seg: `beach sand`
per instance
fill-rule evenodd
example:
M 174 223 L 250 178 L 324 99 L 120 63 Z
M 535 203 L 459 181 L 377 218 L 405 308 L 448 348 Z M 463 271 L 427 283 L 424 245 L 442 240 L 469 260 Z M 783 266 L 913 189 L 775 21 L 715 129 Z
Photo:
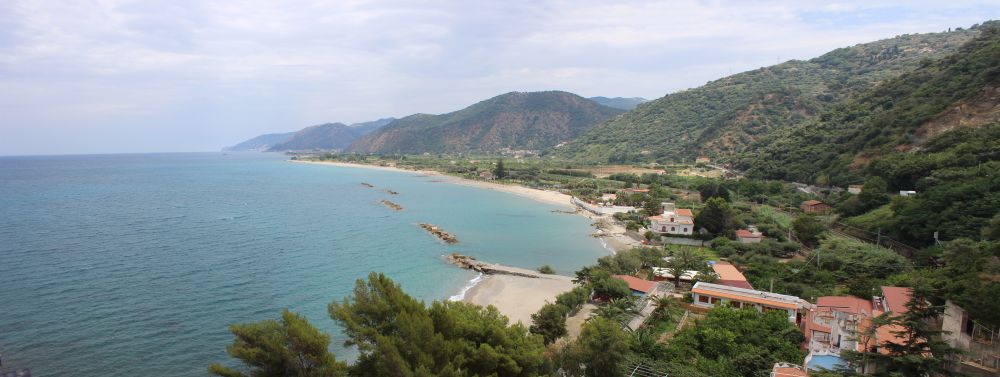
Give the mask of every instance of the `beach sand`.
M 573 206 L 570 201 L 572 197 L 569 195 L 554 191 L 535 189 L 513 184 L 503 184 L 491 182 L 466 179 L 447 175 L 436 171 L 424 170 L 411 170 L 399 168 L 364 164 L 324 161 L 316 161 L 290 160 L 294 162 L 345 167 L 371 169 L 422 174 L 436 177 L 448 183 L 469 186 L 515 194 L 541 202 L 563 206 L 567 208 L 572 208 Z
M 521 322 L 529 327 L 531 323 L 531 315 L 535 313 L 547 302 L 554 302 L 557 295 L 573 288 L 572 278 L 558 275 L 548 275 L 544 278 L 531 278 L 509 275 L 486 275 L 483 280 L 467 292 L 463 301 L 483 306 L 492 305 L 509 318 L 512 323 Z

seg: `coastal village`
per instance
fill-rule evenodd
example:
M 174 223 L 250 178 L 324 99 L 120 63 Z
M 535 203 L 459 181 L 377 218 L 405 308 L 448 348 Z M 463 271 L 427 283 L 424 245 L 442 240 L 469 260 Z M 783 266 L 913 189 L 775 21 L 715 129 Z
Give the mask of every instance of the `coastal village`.
M 464 296 L 462 301 L 496 307 L 513 321 L 532 325 L 532 332 L 551 333 L 553 347 L 569 347 L 589 319 L 604 315 L 617 321 L 625 331 L 653 336 L 654 342 L 666 346 L 684 329 L 699 327 L 716 307 L 778 314 L 801 335 L 795 344 L 801 358 L 777 359 L 771 366 L 771 376 L 822 376 L 832 371 L 849 370 L 859 374 L 873 374 L 879 369 L 876 355 L 887 355 L 911 341 L 899 322 L 886 319 L 904 317 L 915 304 L 911 287 L 871 284 L 861 296 L 856 289 L 796 289 L 802 292 L 792 295 L 791 284 L 809 285 L 789 278 L 760 276 L 747 256 L 767 252 L 773 266 L 822 266 L 824 242 L 842 243 L 899 257 L 910 251 L 906 245 L 886 237 L 877 241 L 853 235 L 837 224 L 834 206 L 822 200 L 830 194 L 856 196 L 865 190 L 861 184 L 838 190 L 792 185 L 778 187 L 770 205 L 736 197 L 718 178 L 685 177 L 654 169 L 641 169 L 643 176 L 608 173 L 606 183 L 581 189 L 528 188 L 520 182 L 511 182 L 510 173 L 494 169 L 453 175 L 465 182 L 479 182 L 483 187 L 520 194 L 554 204 L 572 204 L 576 213 L 592 219 L 597 236 L 608 242 L 618 252 L 579 272 L 575 278 L 554 275 L 543 267 L 536 271 L 497 265 L 455 253 L 447 258 L 450 263 L 481 272 L 487 277 Z M 997 329 L 971 318 L 967 309 L 949 299 L 941 314 L 924 320 L 943 335 L 939 338 L 957 351 L 952 368 L 969 376 L 997 375 L 1000 347 Z M 622 367 L 646 371 L 629 375 L 666 375 L 666 371 L 640 359 Z M 545 329 L 544 319 L 549 311 L 557 311 L 557 329 Z M 649 182 L 654 177 L 670 177 L 680 183 L 676 188 Z M 795 228 L 796 219 L 813 220 L 814 234 Z M 721 207 L 723 220 L 704 217 Z M 568 299 L 587 285 L 584 299 Z M 623 288 L 597 288 L 613 280 Z M 429 224 L 420 224 L 435 235 Z M 583 174 L 558 171 L 573 176 Z

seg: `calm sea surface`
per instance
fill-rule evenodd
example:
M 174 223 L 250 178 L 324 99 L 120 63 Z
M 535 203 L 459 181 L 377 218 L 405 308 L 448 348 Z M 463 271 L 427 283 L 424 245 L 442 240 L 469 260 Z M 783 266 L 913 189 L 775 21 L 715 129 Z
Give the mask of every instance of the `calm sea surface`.
M 278 317 L 283 307 L 303 313 L 318 327 L 333 334 L 337 355 L 350 358 L 353 353 L 338 346 L 344 339 L 326 313 L 326 304 L 347 295 L 356 281 L 372 271 L 384 272 L 413 295 L 427 301 L 445 299 L 460 292 L 475 274 L 447 265 L 440 256 L 456 251 L 486 260 L 528 268 L 549 264 L 565 275 L 607 253 L 598 241 L 589 237 L 589 221 L 583 217 L 550 212 L 556 207 L 509 194 L 439 182 L 432 177 L 406 173 L 289 163 L 284 155 L 205 153 L 36 157 L 0 157 L 0 352 L 4 370 L 30 368 L 35 376 L 203 376 L 209 363 L 228 360 L 223 348 L 231 341 L 228 324 Z M 445 246 L 415 225 L 427 221 L 458 235 L 460 244 Z M 385 198 L 406 207 L 404 212 L 393 212 L 378 203 Z M 396 197 L 386 194 L 383 188 L 400 192 Z M 361 186 L 362 181 L 376 185 L 374 189 Z

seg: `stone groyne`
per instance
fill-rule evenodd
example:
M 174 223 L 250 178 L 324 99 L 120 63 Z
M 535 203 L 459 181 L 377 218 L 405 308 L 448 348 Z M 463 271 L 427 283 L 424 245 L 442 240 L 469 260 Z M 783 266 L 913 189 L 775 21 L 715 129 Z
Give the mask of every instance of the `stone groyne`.
M 435 236 L 445 243 L 449 244 L 453 244 L 458 243 L 458 239 L 453 235 L 436 226 L 430 224 L 424 223 L 420 223 L 419 226 L 429 233 Z
M 403 211 L 404 209 L 403 207 L 396 203 L 386 200 L 381 200 L 380 203 L 391 209 L 395 210 L 396 211 Z
M 472 270 L 486 274 L 490 274 L 509 275 L 530 278 L 542 278 L 540 279 L 550 278 L 555 275 L 547 276 L 535 271 L 519 268 L 488 263 L 477 260 L 474 257 L 462 255 L 457 253 L 454 253 L 445 257 L 447 261 L 459 267 Z

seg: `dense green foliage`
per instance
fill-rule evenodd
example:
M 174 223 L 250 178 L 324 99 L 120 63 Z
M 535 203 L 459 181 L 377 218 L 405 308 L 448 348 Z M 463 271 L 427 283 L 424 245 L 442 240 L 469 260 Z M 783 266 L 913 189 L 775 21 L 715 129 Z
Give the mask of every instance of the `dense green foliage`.
M 563 369 L 571 375 L 593 377 L 612 377 L 624 375 L 623 364 L 629 351 L 630 339 L 618 322 L 598 317 L 591 320 L 584 324 L 579 339 L 566 350 L 560 363 Z
M 754 154 L 746 156 L 740 164 L 750 175 L 778 179 L 806 182 L 813 182 L 822 177 L 831 183 L 841 185 L 859 182 L 861 174 L 856 168 L 865 166 L 866 161 L 918 146 L 933 134 L 933 129 L 921 128 L 940 114 L 964 100 L 972 100 L 987 87 L 995 87 L 1000 79 L 1000 34 L 995 25 L 981 27 L 981 35 L 964 45 L 955 53 L 937 61 L 924 61 L 919 68 L 882 84 L 852 100 L 845 101 L 826 110 L 813 121 L 803 122 L 762 139 L 754 145 Z M 937 127 L 952 126 L 946 123 Z
M 566 315 L 570 310 L 570 308 L 560 304 L 546 303 L 538 312 L 531 315 L 532 320 L 532 324 L 529 329 L 531 333 L 542 335 L 546 345 L 567 334 L 566 325 Z
M 553 151 L 557 156 L 595 163 L 628 163 L 644 161 L 690 161 L 700 154 L 716 157 L 726 157 L 743 151 L 756 140 L 771 133 L 808 120 L 842 100 L 870 88 L 876 83 L 899 75 L 918 67 L 922 60 L 944 57 L 977 34 L 975 30 L 959 30 L 950 32 L 899 36 L 895 38 L 838 49 L 808 61 L 792 61 L 741 73 L 710 82 L 701 87 L 676 93 L 642 104 L 635 109 L 590 130 L 571 143 Z
M 695 229 L 706 229 L 710 234 L 725 235 L 730 235 L 737 229 L 743 225 L 738 219 L 735 212 L 726 201 L 723 197 L 713 197 L 706 202 L 706 206 L 698 213 L 694 219 Z
M 806 214 L 795 219 L 792 224 L 792 228 L 796 238 L 805 245 L 811 246 L 815 246 L 820 239 L 820 237 L 826 230 L 824 224 L 814 215 L 810 214 Z
M 238 359 L 249 368 L 249 372 L 245 373 L 219 364 L 212 364 L 209 368 L 210 373 L 226 377 L 330 377 L 347 375 L 347 365 L 337 361 L 329 351 L 330 335 L 321 332 L 310 324 L 303 316 L 284 310 L 281 321 L 267 320 L 255 323 L 237 324 L 229 327 L 235 338 L 233 343 L 227 347 L 227 353 L 234 358 Z
M 594 126 L 623 112 L 623 110 L 608 107 L 567 92 L 549 91 L 545 92 L 512 92 L 494 97 L 457 111 L 441 115 L 416 114 L 397 120 L 374 132 L 360 138 L 346 149 L 352 152 L 367 153 L 405 153 L 409 154 L 432 153 L 495 152 L 508 148 L 513 149 L 540 150 L 571 139 Z
M 695 326 L 686 327 L 675 335 L 664 352 L 662 359 L 670 361 L 671 370 L 678 375 L 725 377 L 726 376 L 754 376 L 765 375 L 775 362 L 787 362 L 800 363 L 804 355 L 798 348 L 804 338 L 802 333 L 794 324 L 789 322 L 785 313 L 772 311 L 760 312 L 752 308 L 737 310 L 726 307 L 718 307 L 709 312 L 704 319 L 697 321 Z
M 346 344 L 356 346 L 361 354 L 349 370 L 353 376 L 465 376 L 480 375 L 533 376 L 547 373 L 548 365 L 543 355 L 543 340 L 541 336 L 530 334 L 522 324 L 509 325 L 508 320 L 493 307 L 485 308 L 461 302 L 434 302 L 429 308 L 403 292 L 400 287 L 383 275 L 372 273 L 366 281 L 358 280 L 353 297 L 329 304 L 329 313 L 343 328 L 349 339 Z

